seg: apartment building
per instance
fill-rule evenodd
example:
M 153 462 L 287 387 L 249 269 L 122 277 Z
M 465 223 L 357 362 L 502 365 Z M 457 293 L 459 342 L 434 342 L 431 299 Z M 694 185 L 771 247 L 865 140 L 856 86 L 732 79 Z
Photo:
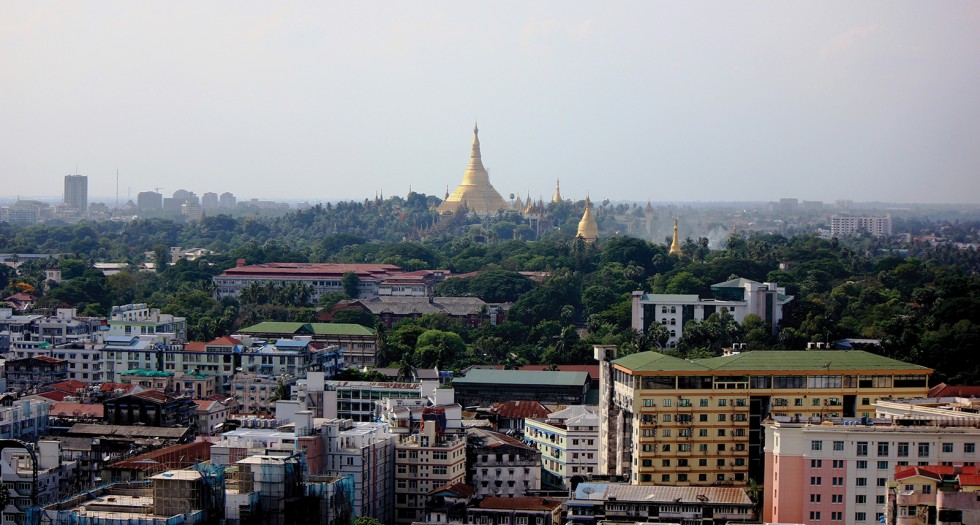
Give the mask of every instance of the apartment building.
M 187 323 L 186 318 L 160 313 L 159 309 L 149 308 L 145 303 L 137 303 L 112 307 L 108 321 L 108 336 L 138 336 L 142 338 L 146 336 L 163 343 L 168 343 L 173 340 L 182 341 L 187 341 Z
M 689 321 L 702 321 L 716 313 L 728 313 L 740 324 L 749 313 L 757 315 L 776 333 L 782 318 L 783 307 L 794 298 L 787 295 L 785 289 L 772 282 L 762 283 L 742 278 L 737 278 L 724 282 L 715 284 L 710 287 L 714 297 L 704 298 L 696 294 L 646 294 L 641 291 L 632 292 L 632 329 L 646 331 L 651 324 L 659 323 L 667 327 L 670 336 L 666 344 L 671 347 L 676 346 L 682 334 L 684 325 Z
M 439 487 L 464 482 L 466 477 L 466 441 L 465 436 L 446 434 L 437 413 L 427 418 L 418 433 L 401 437 L 395 447 L 395 518 L 394 523 L 407 524 L 423 520 L 425 516 L 425 506 L 430 492 Z
M 358 277 L 360 298 L 376 297 L 381 282 L 403 273 L 398 266 L 386 264 L 342 264 L 273 262 L 261 264 L 246 265 L 244 260 L 240 260 L 237 265 L 212 278 L 215 285 L 216 298 L 236 297 L 246 288 L 253 284 L 266 285 L 270 284 L 285 285 L 292 283 L 299 283 L 307 285 L 311 291 L 311 301 L 317 302 L 323 294 L 343 292 L 342 280 L 346 274 L 351 273 Z
M 695 523 L 701 525 L 727 525 L 731 523 L 748 522 L 758 523 L 753 503 L 744 490 L 730 487 L 686 487 L 649 485 L 641 486 L 622 483 L 590 483 L 580 483 L 572 492 L 572 497 L 564 502 L 563 509 L 568 523 L 578 525 L 596 525 L 600 523 Z
M 931 425 L 916 420 L 868 419 L 812 419 L 780 417 L 765 423 L 765 500 L 764 519 L 768 522 L 790 522 L 814 524 L 865 524 L 885 522 L 889 487 L 894 487 L 896 469 L 919 466 L 975 466 L 980 459 L 977 446 L 980 441 L 980 430 L 976 421 L 968 423 L 937 422 Z M 910 482 L 902 484 L 901 489 L 929 493 L 936 488 Z M 939 426 L 947 424 L 967 424 L 971 426 Z
M 674 485 L 747 484 L 749 479 L 763 479 L 763 420 L 770 417 L 829 418 L 873 416 L 878 399 L 923 397 L 927 393 L 930 369 L 861 351 L 755 351 L 713 358 L 686 360 L 655 352 L 641 352 L 617 359 L 614 346 L 595 346 L 595 354 L 600 363 L 600 474 L 625 475 L 632 483 Z
M 393 519 L 392 511 L 394 503 L 395 438 L 384 424 L 376 423 L 360 423 L 350 420 L 328 419 L 322 421 L 319 430 L 324 442 L 323 472 L 336 475 L 350 476 L 354 477 L 354 515 L 373 517 L 385 523 L 392 523 Z
M 831 217 L 831 235 L 835 237 L 850 236 L 866 233 L 876 237 L 885 237 L 892 235 L 892 224 L 891 217 L 887 215 L 883 217 L 866 217 L 844 216 L 835 215 Z
M 467 447 L 468 483 L 475 488 L 477 496 L 525 497 L 530 492 L 538 492 L 541 488 L 542 460 L 540 451 L 511 436 L 482 429 L 470 429 L 466 431 L 467 439 Z
M 529 418 L 525 419 L 524 440 L 531 446 L 540 451 L 543 471 L 542 485 L 550 488 L 566 489 L 571 486 L 573 478 L 584 479 L 591 475 L 598 473 L 599 459 L 597 447 L 600 443 L 600 424 L 597 407 L 577 405 L 551 413 L 545 419 Z

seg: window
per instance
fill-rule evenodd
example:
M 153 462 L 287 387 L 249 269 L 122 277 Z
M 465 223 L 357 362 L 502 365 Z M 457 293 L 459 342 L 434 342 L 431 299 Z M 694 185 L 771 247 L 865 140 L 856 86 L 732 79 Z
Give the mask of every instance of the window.
M 669 459 L 662 459 L 662 465 L 663 467 L 667 467 L 671 466 L 671 460 Z
M 929 443 L 918 443 L 918 457 L 928 457 L 930 452 L 930 447 Z
M 811 450 L 814 451 L 821 451 L 822 449 L 822 441 L 812 441 L 811 444 Z
M 844 460 L 833 460 L 833 465 L 832 467 L 836 469 L 840 468 L 844 468 Z
M 921 489 L 922 494 L 931 494 L 932 492 L 932 487 L 929 485 L 922 485 L 922 491 Z
M 812 493 L 810 495 L 810 502 L 813 503 L 820 503 L 821 501 L 821 495 Z
M 816 459 L 811 459 L 811 468 L 822 468 L 822 460 Z
M 857 444 L 856 455 L 859 456 L 868 456 L 868 442 L 858 442 Z
M 879 487 L 885 487 L 887 482 L 887 478 L 877 478 L 876 481 L 876 486 Z
M 899 442 L 897 446 L 897 455 L 900 457 L 909 457 L 909 443 L 905 442 Z
M 810 511 L 809 516 L 811 521 L 812 520 L 820 520 L 821 518 L 821 513 L 818 511 Z
M 964 443 L 964 453 L 975 453 L 975 443 Z
M 856 463 L 856 468 L 859 469 L 867 469 L 869 463 L 865 460 L 858 460 Z
M 867 478 L 861 477 L 857 478 L 856 479 L 856 486 L 858 486 L 862 487 L 867 486 Z
M 856 495 L 855 499 L 855 503 L 860 504 L 865 504 L 866 502 L 866 495 Z
M 668 474 L 662 474 L 661 479 L 662 482 L 669 482 L 670 480 L 670 475 Z
M 856 512 L 855 515 L 855 521 L 859 521 L 861 522 L 866 521 L 866 513 L 864 512 Z
M 877 454 L 879 457 L 884 456 L 889 456 L 889 442 L 879 442 L 877 445 Z
M 663 422 L 671 422 L 672 420 L 671 414 L 663 414 L 662 417 Z
M 709 405 L 709 400 L 705 398 L 703 398 L 699 400 L 699 406 L 702 407 L 708 407 Z
M 843 503 L 844 494 L 833 494 L 832 497 L 832 503 L 836 504 L 840 504 Z
M 844 442 L 842 441 L 834 441 L 833 444 L 833 450 L 836 451 L 843 451 L 844 449 Z
M 662 406 L 667 407 L 673 406 L 672 405 L 672 400 L 670 399 L 664 399 L 662 405 Z
M 822 478 L 818 476 L 814 476 L 810 478 L 810 485 L 813 486 L 818 486 L 822 484 Z
M 718 406 L 720 407 L 727 406 L 727 399 L 719 399 L 718 402 Z
M 954 448 L 952 443 L 943 443 L 942 446 L 942 452 L 945 453 L 952 453 Z
M 878 470 L 886 470 L 889 468 L 888 465 L 888 461 L 878 461 L 877 466 Z

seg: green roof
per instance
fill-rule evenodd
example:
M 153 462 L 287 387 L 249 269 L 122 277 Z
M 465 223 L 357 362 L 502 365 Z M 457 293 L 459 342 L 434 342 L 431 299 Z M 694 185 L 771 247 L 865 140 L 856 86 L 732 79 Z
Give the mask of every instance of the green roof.
M 737 355 L 687 360 L 652 351 L 636 353 L 618 359 L 612 362 L 635 372 L 680 371 L 805 371 L 896 370 L 925 373 L 932 371 L 929 368 L 858 350 L 849 351 L 819 350 L 815 351 L 753 351 L 743 352 Z
M 340 323 L 311 323 L 266 321 L 241 329 L 237 332 L 245 334 L 266 334 L 289 335 L 350 335 L 371 336 L 375 335 L 375 330 L 358 324 Z
M 291 322 L 283 322 L 265 321 L 251 326 L 239 329 L 238 332 L 243 333 L 264 333 L 287 334 L 296 334 L 304 327 L 309 323 Z
M 642 371 L 646 372 L 655 371 L 710 371 L 708 367 L 693 361 L 666 355 L 658 352 L 650 351 L 635 353 L 613 361 L 615 363 L 633 371 Z
M 700 298 L 698 294 L 645 294 L 643 298 L 644 301 L 659 303 L 668 303 L 698 302 Z
M 579 386 L 584 385 L 588 380 L 588 373 L 582 372 L 538 371 L 516 370 L 474 369 L 467 372 L 466 376 L 453 379 L 453 384 L 489 384 L 512 385 L 528 385 Z
M 375 335 L 375 330 L 358 324 L 346 323 L 309 323 L 316 335 L 356 335 L 371 336 Z
M 763 284 L 756 281 L 750 279 L 740 278 L 735 278 L 724 282 L 711 285 L 711 289 L 720 288 L 745 288 L 749 284 Z
M 905 362 L 864 351 L 824 350 L 815 351 L 751 351 L 729 356 L 717 357 L 694 360 L 697 362 L 717 371 L 738 370 L 809 371 L 822 370 L 830 371 L 865 370 L 902 370 L 922 372 L 932 371 L 926 367 Z
M 174 375 L 172 372 L 156 371 L 140 369 L 132 369 L 124 372 L 120 375 L 133 375 L 141 377 L 169 377 Z

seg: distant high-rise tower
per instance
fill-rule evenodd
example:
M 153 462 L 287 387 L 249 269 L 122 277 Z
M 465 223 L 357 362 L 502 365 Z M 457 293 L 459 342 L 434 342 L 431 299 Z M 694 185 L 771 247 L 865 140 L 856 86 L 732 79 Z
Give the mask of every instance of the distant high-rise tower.
M 203 194 L 201 200 L 201 204 L 204 210 L 208 210 L 215 209 L 219 207 L 219 194 L 212 192 L 207 192 Z
M 137 207 L 139 211 L 159 211 L 163 209 L 163 197 L 161 193 L 150 191 L 143 192 L 139 192 L 137 198 Z
M 88 201 L 88 191 L 87 176 L 77 175 L 66 175 L 64 179 L 64 202 L 69 209 L 83 213 L 87 211 Z

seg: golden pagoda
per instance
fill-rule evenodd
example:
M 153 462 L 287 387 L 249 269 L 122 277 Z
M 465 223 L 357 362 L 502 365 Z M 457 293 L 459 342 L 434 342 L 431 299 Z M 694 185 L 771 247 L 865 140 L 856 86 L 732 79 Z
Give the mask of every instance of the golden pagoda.
M 552 203 L 561 203 L 563 199 L 562 198 L 560 192 L 560 180 L 556 178 L 556 190 L 552 200 Z
M 585 210 L 581 219 L 578 225 L 577 236 L 590 243 L 596 241 L 598 238 L 598 226 L 592 211 L 592 205 L 589 197 L 587 195 L 585 202 Z
M 678 225 L 678 221 L 675 217 L 673 233 L 673 238 L 671 246 L 669 250 L 669 255 L 682 255 L 681 247 L 679 242 Z
M 462 183 L 438 206 L 438 213 L 453 213 L 464 201 L 470 210 L 480 215 L 490 215 L 495 214 L 500 210 L 507 210 L 511 208 L 490 183 L 488 173 L 482 162 L 477 126 L 475 126 L 470 162 L 464 174 Z

